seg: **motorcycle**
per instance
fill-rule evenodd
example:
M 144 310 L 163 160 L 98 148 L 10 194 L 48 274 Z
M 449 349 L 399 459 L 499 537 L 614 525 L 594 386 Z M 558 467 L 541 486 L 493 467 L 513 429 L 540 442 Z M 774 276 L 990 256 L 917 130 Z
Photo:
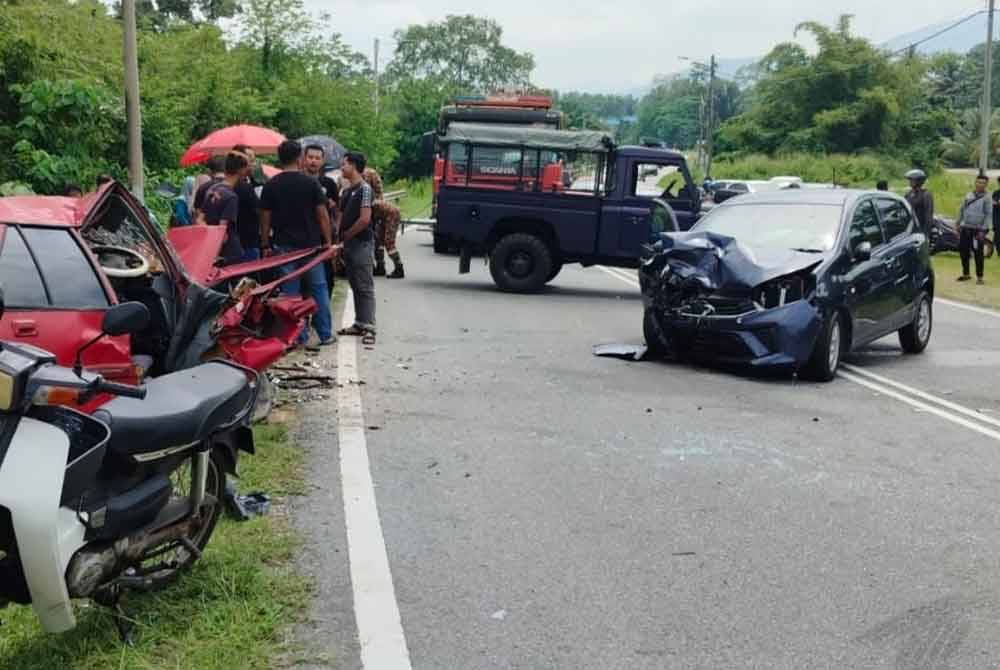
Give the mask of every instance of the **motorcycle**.
M 105 312 L 100 335 L 79 349 L 73 369 L 56 365 L 55 355 L 24 343 L 0 341 L 0 609 L 12 603 L 31 604 L 45 631 L 59 633 L 76 627 L 71 600 L 87 598 L 113 609 L 121 638 L 128 643 L 130 629 L 119 602 L 125 592 L 155 590 L 169 584 L 200 558 L 221 513 L 226 474 L 236 474 L 238 451 L 254 452 L 250 420 L 257 393 L 257 373 L 229 361 L 214 361 L 152 379 L 140 387 L 114 383 L 82 369 L 80 353 L 102 337 L 124 335 L 144 329 L 149 321 L 149 311 L 142 303 L 122 303 Z M 89 416 L 69 406 L 85 404 L 99 393 L 116 396 Z

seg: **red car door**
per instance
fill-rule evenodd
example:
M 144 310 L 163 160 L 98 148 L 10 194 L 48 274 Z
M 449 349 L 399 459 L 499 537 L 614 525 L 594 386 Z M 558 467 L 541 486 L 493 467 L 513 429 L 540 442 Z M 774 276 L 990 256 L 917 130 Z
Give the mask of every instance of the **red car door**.
M 0 339 L 10 339 L 31 344 L 55 354 L 60 364 L 71 366 L 80 346 L 99 335 L 104 313 L 111 303 L 108 294 L 88 256 L 82 248 L 73 228 L 62 226 L 46 226 L 0 225 L 0 287 L 4 292 L 6 308 L 0 323 Z M 128 337 L 103 338 L 86 352 L 83 359 L 85 367 L 114 380 L 127 383 L 136 381 L 135 369 L 131 362 Z

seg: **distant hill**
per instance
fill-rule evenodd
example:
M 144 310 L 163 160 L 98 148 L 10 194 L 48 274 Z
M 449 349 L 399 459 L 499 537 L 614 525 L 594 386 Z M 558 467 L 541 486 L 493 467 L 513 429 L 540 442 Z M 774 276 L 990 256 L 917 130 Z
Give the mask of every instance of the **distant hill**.
M 983 13 L 948 31 L 931 39 L 917 47 L 918 52 L 924 54 L 932 54 L 946 52 L 966 53 L 976 46 L 985 42 L 987 27 L 987 15 Z M 905 49 L 910 45 L 924 39 L 945 28 L 955 21 L 951 21 L 932 25 L 891 39 L 879 45 L 883 48 L 893 51 Z M 994 40 L 1000 33 L 1000 17 L 996 18 L 994 28 Z

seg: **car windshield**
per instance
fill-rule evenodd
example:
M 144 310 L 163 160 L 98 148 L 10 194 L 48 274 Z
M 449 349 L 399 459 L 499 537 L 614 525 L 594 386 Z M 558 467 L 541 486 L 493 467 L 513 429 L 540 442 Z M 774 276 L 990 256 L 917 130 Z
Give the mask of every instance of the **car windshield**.
M 734 238 L 752 249 L 790 249 L 818 253 L 831 250 L 836 242 L 841 216 L 841 207 L 837 205 L 823 205 L 810 203 L 796 204 L 772 204 L 736 204 L 715 208 L 695 225 L 694 230 L 712 232 Z

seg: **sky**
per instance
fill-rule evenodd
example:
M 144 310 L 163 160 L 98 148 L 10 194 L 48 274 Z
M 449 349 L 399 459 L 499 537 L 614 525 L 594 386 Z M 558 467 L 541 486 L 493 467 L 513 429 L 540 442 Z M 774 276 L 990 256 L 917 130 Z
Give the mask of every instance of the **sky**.
M 712 53 L 721 58 L 754 58 L 765 54 L 774 44 L 792 39 L 795 25 L 808 19 L 832 25 L 842 13 L 854 14 L 854 32 L 878 43 L 917 29 L 968 14 L 985 6 L 985 0 L 736 0 L 498 0 L 479 3 L 455 0 L 304 0 L 310 10 L 331 13 L 332 31 L 339 32 L 350 46 L 371 56 L 374 37 L 381 37 L 383 57 L 394 48 L 390 39 L 395 30 L 410 24 L 441 20 L 448 14 L 473 14 L 497 20 L 503 28 L 505 45 L 534 54 L 536 65 L 532 81 L 540 87 L 598 92 L 636 92 L 646 89 L 656 76 L 685 69 L 681 56 L 706 61 Z

